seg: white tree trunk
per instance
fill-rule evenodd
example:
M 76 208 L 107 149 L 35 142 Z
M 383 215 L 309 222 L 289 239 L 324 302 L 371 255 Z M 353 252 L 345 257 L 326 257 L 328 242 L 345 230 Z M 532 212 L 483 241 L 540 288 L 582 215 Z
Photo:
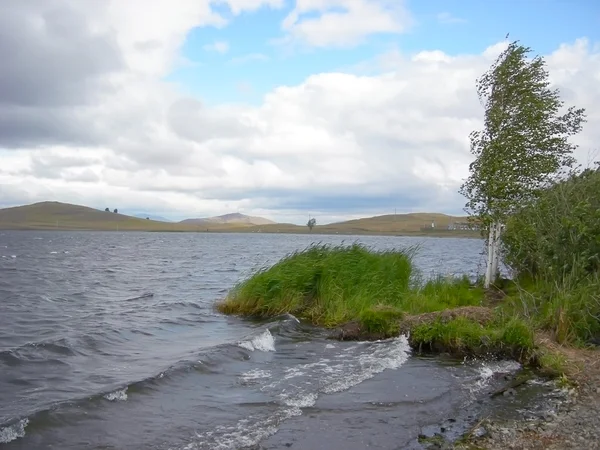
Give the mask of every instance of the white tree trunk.
M 498 271 L 499 263 L 499 253 L 500 237 L 502 226 L 499 222 L 495 222 L 490 226 L 488 238 L 488 250 L 486 271 L 484 283 L 484 288 L 489 288 L 491 284 L 495 282 Z

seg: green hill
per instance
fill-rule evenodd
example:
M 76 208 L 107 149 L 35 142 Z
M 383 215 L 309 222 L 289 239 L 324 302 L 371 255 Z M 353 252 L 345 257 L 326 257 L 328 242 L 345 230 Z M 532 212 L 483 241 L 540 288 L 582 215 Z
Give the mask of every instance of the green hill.
M 96 230 L 143 231 L 200 231 L 197 226 L 149 220 L 82 206 L 57 202 L 42 202 L 24 206 L 0 209 L 0 229 L 31 229 Z M 214 227 L 205 224 L 203 230 Z
M 361 235 L 367 234 L 378 235 L 414 235 L 478 237 L 480 232 L 462 229 L 467 221 L 466 217 L 448 215 L 436 213 L 410 213 L 378 216 L 322 225 L 318 225 L 313 228 L 312 233 L 319 234 L 343 234 L 348 235 L 352 234 Z M 301 226 L 290 224 L 271 224 L 245 228 L 240 232 L 285 233 L 309 233 L 310 231 L 307 226 Z

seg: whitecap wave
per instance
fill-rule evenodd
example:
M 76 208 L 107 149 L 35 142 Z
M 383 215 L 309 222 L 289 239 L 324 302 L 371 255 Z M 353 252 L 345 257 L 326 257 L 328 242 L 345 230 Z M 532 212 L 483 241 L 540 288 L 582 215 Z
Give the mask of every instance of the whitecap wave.
M 30 421 L 26 418 L 25 418 L 9 426 L 0 429 L 0 444 L 4 443 L 8 443 L 12 441 L 25 436 L 25 429 Z
M 110 401 L 126 401 L 128 397 L 127 392 L 127 388 L 123 388 L 125 389 L 118 390 L 104 395 L 104 398 Z
M 249 340 L 238 342 L 239 346 L 246 349 L 251 351 L 275 352 L 275 340 L 269 330 L 267 329 L 257 336 Z
M 260 390 L 275 397 L 280 407 L 270 414 L 252 416 L 239 420 L 235 425 L 219 426 L 209 431 L 197 435 L 198 441 L 188 444 L 183 450 L 247 448 L 258 445 L 261 441 L 276 433 L 282 422 L 303 413 L 303 408 L 309 408 L 315 405 L 320 395 L 345 391 L 387 369 L 398 369 L 408 360 L 410 349 L 407 338 L 403 336 L 398 338 L 384 341 L 359 343 L 345 348 L 340 352 L 333 355 L 325 356 L 315 362 L 287 367 L 279 374 L 269 372 L 268 378 L 264 370 L 254 369 L 242 375 L 252 378 L 254 384 L 261 383 Z M 270 333 L 266 332 L 251 341 L 245 341 L 243 347 L 257 349 L 257 342 L 269 341 Z M 339 351 L 323 345 L 331 352 Z M 298 377 L 304 378 L 301 383 L 296 382 Z M 273 348 L 272 344 L 266 347 Z

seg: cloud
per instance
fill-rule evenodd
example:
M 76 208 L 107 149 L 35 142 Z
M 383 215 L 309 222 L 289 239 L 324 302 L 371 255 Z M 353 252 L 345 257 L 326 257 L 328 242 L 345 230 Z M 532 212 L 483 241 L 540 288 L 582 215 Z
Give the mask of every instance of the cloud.
M 267 93 L 259 105 L 209 105 L 163 80 L 180 62 L 180 48 L 188 32 L 198 26 L 223 26 L 227 22 L 205 2 L 181 0 L 181 9 L 173 10 L 167 2 L 153 1 L 158 11 L 146 11 L 146 2 L 89 2 L 44 0 L 37 2 L 11 2 L 12 7 L 0 5 L 0 34 L 10 27 L 11 39 L 32 52 L 3 51 L 0 80 L 0 201 L 2 206 L 45 200 L 57 200 L 93 206 L 166 213 L 179 217 L 219 214 L 237 210 L 305 224 L 308 211 L 321 223 L 352 216 L 416 210 L 460 213 L 464 200 L 456 193 L 471 163 L 468 134 L 482 126 L 482 110 L 475 93 L 475 82 L 505 46 L 504 41 L 481 50 L 478 54 L 450 55 L 436 49 L 410 54 L 393 51 L 360 63 L 361 70 L 314 74 L 296 85 L 280 86 Z M 584 39 L 562 45 L 546 57 L 552 82 L 560 88 L 566 103 L 587 108 L 589 119 L 577 141 L 582 145 L 577 156 L 584 162 L 600 140 L 600 50 Z M 330 11 L 341 2 L 321 2 L 318 7 L 299 1 L 299 11 Z M 26 82 L 37 95 L 11 92 L 18 77 L 30 74 Z M 61 61 L 72 89 L 45 61 Z M 54 8 L 61 12 L 54 23 L 43 14 Z M 257 1 L 238 2 L 236 8 L 256 7 Z M 93 50 L 99 54 L 97 61 L 85 62 Z M 352 6 L 355 12 L 364 3 L 358 0 Z M 381 8 L 399 4 L 375 2 Z M 124 20 L 137 15 L 139 20 Z
M 344 47 L 353 46 L 363 42 L 366 37 L 373 34 L 382 33 L 400 34 L 405 32 L 413 23 L 412 16 L 406 8 L 404 0 L 296 0 L 295 7 L 282 22 L 281 28 L 286 33 L 284 38 L 274 41 L 279 44 L 301 44 L 317 47 Z
M 253 62 L 260 62 L 267 61 L 270 59 L 267 55 L 260 53 L 252 53 L 236 57 L 229 60 L 229 64 L 234 65 L 241 65 Z
M 441 12 L 436 16 L 439 23 L 444 24 L 454 24 L 467 23 L 466 19 L 461 18 L 453 15 L 452 13 L 446 12 Z
M 204 45 L 203 48 L 206 51 L 212 52 L 216 52 L 222 54 L 224 54 L 228 52 L 230 48 L 228 42 L 224 41 L 216 41 L 212 43 Z

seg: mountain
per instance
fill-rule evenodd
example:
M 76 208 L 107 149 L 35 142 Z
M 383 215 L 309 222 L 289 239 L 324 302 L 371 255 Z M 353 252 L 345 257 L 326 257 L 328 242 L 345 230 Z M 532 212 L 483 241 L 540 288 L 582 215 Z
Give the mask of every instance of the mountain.
M 151 220 L 170 223 L 175 222 L 173 221 L 164 217 L 151 214 L 141 213 L 137 213 L 139 214 L 133 214 L 133 217 L 144 219 L 148 218 Z
M 214 217 L 204 218 L 188 219 L 178 222 L 182 224 L 194 225 L 217 224 L 232 224 L 255 225 L 264 225 L 275 224 L 275 222 L 261 217 L 249 216 L 239 213 L 232 213 Z

